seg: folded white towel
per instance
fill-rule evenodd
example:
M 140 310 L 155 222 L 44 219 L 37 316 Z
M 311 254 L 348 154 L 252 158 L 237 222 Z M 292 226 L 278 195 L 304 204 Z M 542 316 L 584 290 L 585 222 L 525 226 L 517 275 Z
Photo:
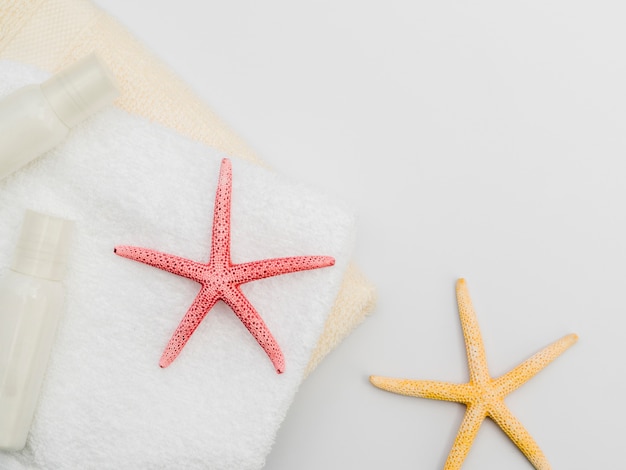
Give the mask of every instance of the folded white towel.
M 232 224 L 232 258 L 235 263 L 275 257 L 307 255 L 335 256 L 336 266 L 270 278 L 243 285 L 242 289 L 257 309 L 285 353 L 286 372 L 279 376 L 259 345 L 227 306 L 219 302 L 203 321 L 176 361 L 166 370 L 157 365 L 164 347 L 199 290 L 198 283 L 113 255 L 113 246 L 121 244 L 144 246 L 203 262 L 208 261 L 214 197 L 222 154 L 157 125 L 115 109 L 108 109 L 73 130 L 67 142 L 0 183 L 0 270 L 7 270 L 26 207 L 76 220 L 76 230 L 66 283 L 67 291 L 66 314 L 62 321 L 26 450 L 15 453 L 0 453 L 0 468 L 83 469 L 249 469 L 260 468 L 297 389 L 337 293 L 351 251 L 354 219 L 340 203 L 286 182 L 274 174 L 240 161 L 233 161 Z M 0 62 L 0 97 L 25 84 L 43 81 L 46 74 L 16 63 Z

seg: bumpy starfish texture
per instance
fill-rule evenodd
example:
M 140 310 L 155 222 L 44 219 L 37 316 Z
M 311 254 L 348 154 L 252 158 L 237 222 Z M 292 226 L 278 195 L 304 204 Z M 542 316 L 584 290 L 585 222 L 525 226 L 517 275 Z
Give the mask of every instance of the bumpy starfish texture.
M 259 314 L 241 291 L 240 286 L 245 283 L 269 277 L 306 270 L 310 270 L 334 265 L 334 258 L 327 256 L 304 256 L 268 259 L 238 264 L 231 263 L 230 231 L 232 180 L 232 167 L 229 159 L 222 159 L 215 201 L 210 259 L 206 264 L 145 248 L 124 245 L 115 247 L 114 252 L 119 255 L 195 281 L 202 285 L 199 293 L 172 336 L 164 351 L 159 363 L 162 368 L 169 366 L 177 357 L 198 326 L 218 300 L 222 300 L 229 306 L 267 354 L 278 373 L 284 372 L 285 362 L 283 354 L 277 342 Z
M 444 470 L 456 470 L 460 469 L 484 419 L 489 416 L 518 447 L 537 470 L 547 470 L 551 468 L 545 456 L 533 438 L 512 413 L 504 402 L 504 397 L 524 384 L 576 342 L 578 338 L 575 334 L 568 335 L 556 341 L 499 378 L 494 379 L 489 374 L 484 346 L 476 317 L 465 281 L 461 278 L 457 283 L 456 292 L 459 311 L 466 347 L 471 381 L 465 384 L 419 380 L 397 379 L 374 376 L 370 376 L 371 383 L 377 387 L 391 392 L 409 396 L 457 402 L 468 406 L 463 420 L 445 464 Z

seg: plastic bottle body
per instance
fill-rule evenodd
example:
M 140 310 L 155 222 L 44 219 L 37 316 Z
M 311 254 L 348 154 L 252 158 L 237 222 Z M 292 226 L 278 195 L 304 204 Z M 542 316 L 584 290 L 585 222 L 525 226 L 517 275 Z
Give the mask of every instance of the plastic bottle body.
M 70 129 L 111 102 L 119 93 L 114 77 L 96 55 L 92 54 L 63 69 L 39 85 L 30 85 L 16 91 L 0 101 L 0 180 L 7 176 L 63 141 L 68 134 Z
M 58 323 L 62 313 L 64 300 L 64 289 L 61 282 L 30 276 L 10 270 L 0 281 L 0 450 L 18 450 L 24 448 L 36 408 L 49 357 L 53 346 Z
M 17 91 L 3 99 L 0 105 L 0 180 L 9 175 L 21 167 L 60 143 L 66 138 L 70 129 L 57 115 L 45 97 L 39 85 L 30 85 Z

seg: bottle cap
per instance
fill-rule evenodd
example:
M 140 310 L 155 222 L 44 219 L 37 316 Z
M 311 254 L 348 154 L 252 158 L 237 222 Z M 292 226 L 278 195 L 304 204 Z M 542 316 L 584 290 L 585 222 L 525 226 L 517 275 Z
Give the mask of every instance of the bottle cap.
M 64 277 L 70 245 L 73 222 L 33 211 L 27 209 L 23 222 L 21 233 L 17 245 L 13 264 L 11 268 L 15 271 L 28 275 L 53 280 L 60 280 Z
M 59 72 L 40 85 L 44 95 L 60 119 L 69 127 L 74 126 L 114 100 L 119 94 L 115 79 L 112 74 L 95 54 L 91 54 Z

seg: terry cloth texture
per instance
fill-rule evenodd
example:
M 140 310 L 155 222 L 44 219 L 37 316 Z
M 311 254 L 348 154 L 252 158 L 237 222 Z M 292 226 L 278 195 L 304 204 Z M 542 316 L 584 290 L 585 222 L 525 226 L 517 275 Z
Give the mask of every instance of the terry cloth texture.
M 73 129 L 66 142 L 0 183 L 0 270 L 8 268 L 26 207 L 77 221 L 66 280 L 67 296 L 66 306 L 26 450 L 15 453 L 0 453 L 0 468 L 39 469 L 260 469 L 301 380 L 342 282 L 352 246 L 354 219 L 342 204 L 280 179 L 275 173 L 241 160 L 233 161 L 232 222 L 232 261 L 236 263 L 266 258 L 317 254 L 336 257 L 336 266 L 264 279 L 241 286 L 282 347 L 286 362 L 285 374 L 278 375 L 262 349 L 225 303 L 218 303 L 205 318 L 175 363 L 165 370 L 157 366 L 163 348 L 198 292 L 198 283 L 113 255 L 115 244 L 134 244 L 206 262 L 210 249 L 214 199 L 222 154 L 149 121 L 111 107 Z M 48 75 L 22 64 L 0 60 L 0 97 L 23 85 L 43 81 Z
M 95 51 L 108 63 L 121 85 L 122 93 L 116 104 L 120 108 L 171 128 L 192 139 L 202 142 L 231 156 L 261 163 L 251 150 L 166 66 L 141 44 L 118 22 L 87 0 L 3 0 L 0 4 L 0 57 L 34 65 L 49 72 L 54 72 Z M 375 291 L 372 285 L 352 263 L 344 273 L 342 288 L 332 308 L 325 329 L 311 358 L 309 373 L 375 306 Z

